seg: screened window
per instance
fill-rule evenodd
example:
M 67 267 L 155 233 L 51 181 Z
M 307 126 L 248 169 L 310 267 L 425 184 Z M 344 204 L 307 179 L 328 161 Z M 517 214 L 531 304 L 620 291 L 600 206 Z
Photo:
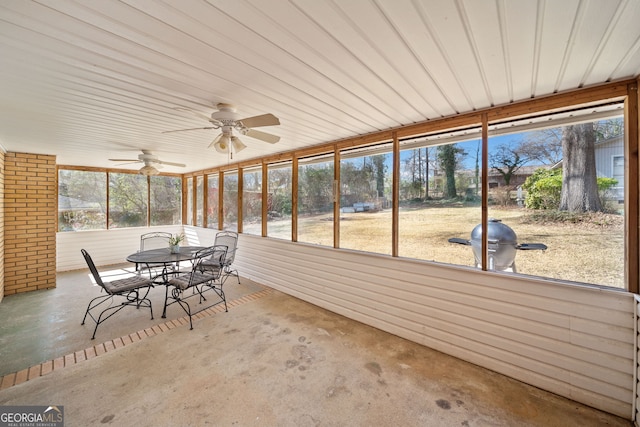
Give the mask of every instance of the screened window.
M 105 172 L 96 172 L 60 169 L 58 180 L 58 231 L 72 231 L 106 229 L 107 196 L 106 187 L 107 180 Z
M 193 222 L 194 197 L 193 182 L 193 177 L 188 177 L 186 185 L 186 194 L 187 198 L 186 203 L 187 204 L 186 209 L 187 218 L 186 225 L 194 225 Z
M 261 235 L 262 231 L 262 169 L 258 166 L 257 168 L 243 169 L 243 232 L 247 234 Z
M 568 113 L 559 113 L 528 121 L 526 131 L 516 133 L 519 123 L 499 124 L 492 126 L 489 140 L 490 192 L 489 216 L 499 220 L 514 230 L 519 245 L 540 243 L 547 246 L 546 250 L 517 250 L 511 266 L 492 260 L 497 257 L 489 246 L 489 259 L 497 270 L 549 278 L 624 288 L 625 253 L 624 224 L 625 203 L 624 198 L 624 128 L 621 104 Z
M 143 227 L 147 225 L 147 214 L 148 210 L 147 205 L 148 190 L 147 185 L 147 177 L 139 174 L 123 173 L 109 173 L 109 228 Z
M 625 214 L 628 209 L 625 198 L 626 168 L 623 104 L 614 102 L 597 106 L 488 124 L 487 163 L 483 165 L 481 129 L 479 125 L 399 140 L 398 256 L 478 268 L 486 261 L 487 270 L 620 288 L 625 288 Z M 238 170 L 186 179 L 187 223 L 203 226 L 205 212 L 208 227 L 238 231 L 239 198 L 242 202 L 243 233 L 261 235 L 263 212 L 267 211 L 267 236 L 291 240 L 293 191 L 297 194 L 297 242 L 333 246 L 335 221 L 340 226 L 340 248 L 391 255 L 392 251 L 393 202 L 392 197 L 392 143 L 387 142 L 340 151 L 339 182 L 335 181 L 334 153 L 298 159 L 297 188 L 293 188 L 292 162 L 270 164 L 264 177 L 261 167 L 243 169 L 241 189 Z M 108 173 L 109 192 L 105 187 L 107 173 L 63 170 L 59 173 L 59 230 L 63 231 L 105 228 L 107 209 L 111 228 L 180 223 L 180 178 L 149 177 L 151 188 L 147 190 L 147 176 L 123 173 Z M 508 228 L 515 237 L 508 243 L 491 235 L 495 224 Z M 485 206 L 489 219 L 487 253 L 482 253 L 482 215 Z M 506 259 L 499 250 L 502 244 L 510 245 L 512 253 Z M 340 218 L 334 218 L 334 202 L 339 202 Z M 487 182 L 487 193 L 482 193 L 482 182 Z
M 333 192 L 334 168 L 333 155 L 328 156 L 300 159 L 298 163 L 298 241 L 333 247 L 333 206 L 334 196 Z
M 462 246 L 448 242 L 450 238 L 469 239 L 472 229 L 481 222 L 481 200 L 480 196 L 481 168 L 481 141 L 479 127 L 454 132 L 432 135 L 401 142 L 400 160 L 399 211 L 399 256 L 460 265 L 468 265 L 473 263 L 473 254 L 470 246 Z
M 340 238 L 339 247 L 344 248 L 386 254 L 391 254 L 392 217 L 391 206 L 391 168 L 392 162 L 391 143 L 378 146 L 341 152 L 340 157 Z
M 224 222 L 222 227 L 226 230 L 237 231 L 238 223 L 238 171 L 224 172 L 223 181 L 224 188 L 223 193 L 223 216 Z
M 169 224 L 181 224 L 182 208 L 182 178 L 173 176 L 146 176 L 130 173 L 102 172 L 60 169 L 58 187 L 58 231 L 73 231 L 162 225 Z M 107 210 L 109 214 L 109 223 L 107 228 Z M 107 201 L 107 182 L 109 186 Z
M 207 227 L 209 228 L 218 229 L 218 222 L 219 200 L 219 178 L 218 173 L 214 175 L 208 175 L 207 184 Z
M 203 219 L 204 217 L 204 177 L 199 175 L 196 179 L 196 225 L 202 227 L 204 223 Z
M 150 225 L 154 226 L 161 225 L 174 225 L 181 224 L 182 220 L 182 181 L 180 177 L 164 176 L 150 176 Z
M 273 164 L 268 167 L 268 202 L 267 232 L 268 236 L 284 239 L 291 239 L 292 233 L 291 212 L 292 214 L 292 166 L 290 162 L 285 163 Z

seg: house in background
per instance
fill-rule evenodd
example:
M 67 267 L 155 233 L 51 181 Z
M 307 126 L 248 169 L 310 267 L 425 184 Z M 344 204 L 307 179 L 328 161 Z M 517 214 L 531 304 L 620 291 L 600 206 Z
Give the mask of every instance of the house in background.
M 595 147 L 596 153 L 596 166 L 597 176 L 616 179 L 617 183 L 611 190 L 610 197 L 620 203 L 624 201 L 625 193 L 625 168 L 624 145 L 624 139 L 623 134 L 597 142 Z
M 521 167 L 516 171 L 515 171 L 510 180 L 510 187 L 515 188 L 521 186 L 526 180 L 530 176 L 538 169 L 546 167 L 543 165 L 531 166 L 533 165 L 526 165 Z M 494 169 L 490 169 L 488 179 L 488 185 L 490 189 L 492 189 L 505 186 L 505 180 L 503 175 L 498 172 Z

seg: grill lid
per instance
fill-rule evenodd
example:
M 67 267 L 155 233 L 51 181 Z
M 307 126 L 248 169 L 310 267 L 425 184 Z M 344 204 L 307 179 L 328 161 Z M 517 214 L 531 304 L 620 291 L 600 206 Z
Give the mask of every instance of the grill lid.
M 515 265 L 515 257 L 517 249 L 526 250 L 547 250 L 547 245 L 539 243 L 526 243 L 518 244 L 515 231 L 508 226 L 504 224 L 498 219 L 490 218 L 488 221 L 488 233 L 487 237 L 488 249 L 488 270 L 504 270 L 511 268 L 513 272 L 516 272 Z M 450 238 L 448 242 L 472 246 L 476 266 L 480 266 L 482 262 L 482 224 L 478 224 L 471 232 L 471 239 L 467 240 L 459 238 Z
M 488 231 L 487 238 L 489 243 L 508 244 L 517 245 L 517 236 L 513 229 L 502 223 L 500 219 L 490 218 L 488 221 Z M 482 224 L 478 224 L 471 232 L 471 242 L 482 242 Z

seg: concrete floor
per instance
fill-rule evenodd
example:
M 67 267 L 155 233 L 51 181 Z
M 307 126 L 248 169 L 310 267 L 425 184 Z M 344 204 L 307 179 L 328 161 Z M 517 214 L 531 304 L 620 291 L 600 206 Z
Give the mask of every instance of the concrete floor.
M 225 286 L 230 312 L 211 311 L 194 321 L 194 329 L 190 331 L 178 306 L 170 307 L 167 319 L 161 318 L 164 289 L 152 290 L 155 320 L 151 320 L 147 311 L 125 309 L 102 325 L 92 342 L 92 325 L 79 325 L 87 303 L 99 290 L 91 285 L 87 271 L 59 273 L 57 289 L 5 297 L 0 306 L 0 405 L 64 405 L 66 426 L 114 425 L 193 426 L 199 425 L 244 426 L 632 426 L 631 422 L 540 390 L 327 311 L 245 279 L 238 285 L 232 277 Z M 37 373 L 17 385 L 8 385 L 6 378 L 17 378 L 19 372 Z M 122 274 L 122 268 L 102 269 L 105 274 Z

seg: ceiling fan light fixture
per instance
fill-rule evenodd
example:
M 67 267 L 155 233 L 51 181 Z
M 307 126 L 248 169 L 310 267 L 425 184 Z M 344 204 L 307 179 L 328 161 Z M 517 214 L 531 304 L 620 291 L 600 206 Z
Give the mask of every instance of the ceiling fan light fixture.
M 218 142 L 219 142 L 222 136 L 222 134 L 219 134 L 210 144 L 208 147 L 209 148 L 215 147 Z
M 227 152 L 228 150 L 226 144 L 219 142 L 218 142 L 214 144 L 214 147 L 217 152 L 222 153 L 222 154 Z
M 144 165 L 139 171 L 140 175 L 151 176 L 158 175 L 159 173 L 158 169 L 150 165 Z
M 242 143 L 242 142 L 238 137 L 232 136 L 231 139 L 231 141 L 234 151 L 237 153 L 241 151 L 246 148 L 246 145 Z
M 229 147 L 231 143 L 231 139 L 228 135 L 224 134 L 222 134 L 213 142 L 213 146 L 216 151 L 220 153 L 228 153 L 229 151 Z

